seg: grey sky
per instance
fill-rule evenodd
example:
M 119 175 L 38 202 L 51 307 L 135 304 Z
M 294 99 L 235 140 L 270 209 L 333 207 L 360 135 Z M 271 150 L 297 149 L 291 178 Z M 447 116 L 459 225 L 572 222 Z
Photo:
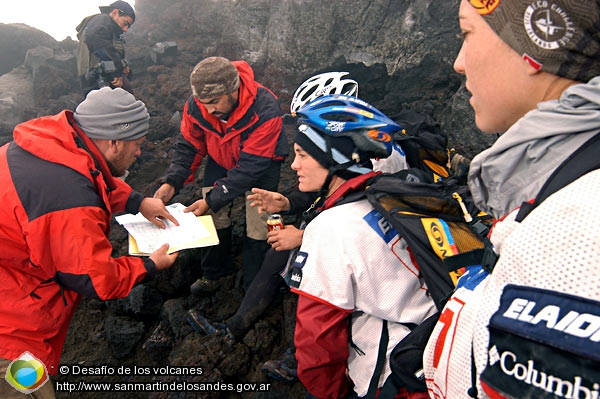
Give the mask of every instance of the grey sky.
M 49 34 L 59 41 L 64 39 L 69 35 L 76 41 L 76 33 L 75 28 L 84 17 L 99 12 L 98 6 L 110 5 L 114 0 L 19 0 L 10 2 L 11 6 L 0 6 L 0 23 L 23 23 L 41 30 Z M 129 3 L 135 7 L 135 0 L 125 0 Z

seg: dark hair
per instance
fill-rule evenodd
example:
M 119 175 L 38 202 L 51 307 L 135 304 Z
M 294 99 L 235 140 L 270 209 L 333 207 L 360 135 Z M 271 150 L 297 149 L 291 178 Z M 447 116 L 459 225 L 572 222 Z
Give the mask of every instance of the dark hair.
M 119 16 L 128 16 L 132 18 L 133 22 L 135 22 L 135 12 L 129 3 L 125 1 L 121 0 L 117 0 L 108 6 L 100 6 L 99 8 L 102 13 L 108 14 L 115 9 L 117 9 L 119 13 Z

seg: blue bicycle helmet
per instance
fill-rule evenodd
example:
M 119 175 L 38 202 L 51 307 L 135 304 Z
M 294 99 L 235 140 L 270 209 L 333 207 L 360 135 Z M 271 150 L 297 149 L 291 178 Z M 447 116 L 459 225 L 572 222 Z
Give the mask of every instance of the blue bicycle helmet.
M 380 111 L 364 101 L 354 97 L 345 95 L 327 95 L 311 102 L 296 112 L 297 120 L 300 125 L 299 129 L 312 130 L 324 137 L 347 137 L 351 139 L 362 158 L 386 158 L 391 154 L 393 142 L 392 137 L 394 132 L 401 130 L 400 126 Z M 310 129 L 305 128 L 301 125 L 307 125 Z M 358 164 L 362 160 L 357 160 Z

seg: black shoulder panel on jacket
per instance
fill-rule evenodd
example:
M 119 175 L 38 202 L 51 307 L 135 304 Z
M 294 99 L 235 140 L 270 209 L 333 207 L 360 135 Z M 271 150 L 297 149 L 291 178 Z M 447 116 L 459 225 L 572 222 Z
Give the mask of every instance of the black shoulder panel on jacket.
M 261 115 L 261 118 L 267 119 L 271 119 L 275 117 L 282 116 L 281 107 L 276 97 L 270 91 L 263 87 L 259 87 L 257 93 L 255 104 L 257 108 L 257 112 Z
M 261 124 L 270 119 L 281 116 L 282 114 L 280 106 L 273 94 L 263 87 L 259 87 L 257 93 L 256 98 L 246 114 L 238 121 L 234 127 L 238 129 L 242 128 L 248 124 L 254 115 L 258 116 L 259 120 L 258 124 Z
M 256 100 L 253 106 L 258 114 L 262 123 L 270 119 L 278 117 L 282 117 L 281 107 L 277 99 L 272 92 L 263 87 L 259 87 Z M 282 124 L 280 133 L 275 150 L 275 155 L 282 157 L 287 157 L 289 154 L 289 144 Z
M 95 206 L 105 209 L 104 204 L 97 192 L 96 188 L 89 179 L 76 171 L 63 165 L 43 160 L 19 147 L 16 143 L 12 142 L 7 151 L 7 159 L 12 180 L 20 200 L 27 214 L 30 221 L 36 218 L 52 212 L 84 206 Z

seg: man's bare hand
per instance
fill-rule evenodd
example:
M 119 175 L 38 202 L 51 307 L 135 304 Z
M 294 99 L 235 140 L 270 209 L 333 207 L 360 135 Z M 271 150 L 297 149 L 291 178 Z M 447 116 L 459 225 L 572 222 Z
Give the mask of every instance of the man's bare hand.
M 184 212 L 193 212 L 195 216 L 201 216 L 207 213 L 210 209 L 208 205 L 204 199 L 200 199 L 184 209 Z
M 164 229 L 166 226 L 163 220 L 168 220 L 178 226 L 179 224 L 177 220 L 170 214 L 166 208 L 164 202 L 157 198 L 144 198 L 140 206 L 139 211 L 144 217 L 157 226 Z
M 111 81 L 111 85 L 114 87 L 123 87 L 123 77 L 116 77 Z
M 164 183 L 157 189 L 153 196 L 153 198 L 157 198 L 163 201 L 164 204 L 167 204 L 175 194 L 175 188 L 171 185 L 167 183 Z
M 301 230 L 292 225 L 287 225 L 284 229 L 271 231 L 267 234 L 267 241 L 275 251 L 279 251 L 290 250 L 299 247 L 301 244 L 304 230 Z
M 156 271 L 167 269 L 171 267 L 174 263 L 178 256 L 178 251 L 171 254 L 167 253 L 170 244 L 163 244 L 160 248 L 151 254 L 150 257 L 154 262 L 156 266 Z
M 258 212 L 259 214 L 264 212 L 273 213 L 290 210 L 290 205 L 289 200 L 283 195 L 279 193 L 257 188 L 252 188 L 252 194 L 247 196 L 247 200 L 251 201 L 249 206 L 258 207 Z

